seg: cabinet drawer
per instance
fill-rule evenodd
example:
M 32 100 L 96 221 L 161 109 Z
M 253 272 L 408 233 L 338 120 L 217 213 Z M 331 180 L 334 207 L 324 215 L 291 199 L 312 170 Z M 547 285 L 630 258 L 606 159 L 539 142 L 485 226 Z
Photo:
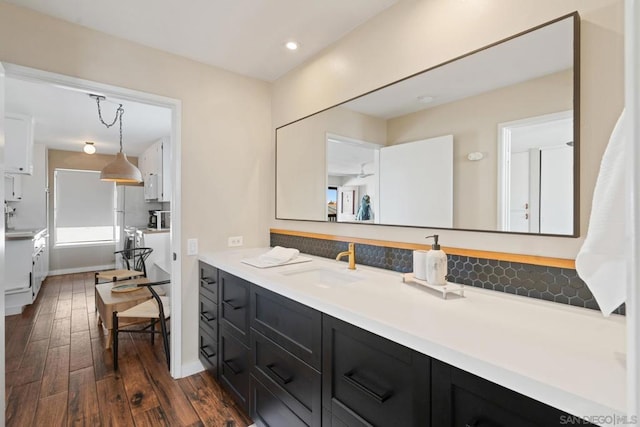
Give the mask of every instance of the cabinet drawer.
M 219 346 L 219 377 L 222 384 L 230 393 L 242 409 L 249 411 L 249 382 L 250 376 L 249 349 L 241 342 L 233 336 L 225 325 L 221 325 L 220 329 Z
M 203 262 L 199 262 L 199 267 L 200 271 L 199 273 L 200 293 L 207 292 L 209 293 L 208 297 L 217 303 L 218 285 L 218 271 L 216 268 L 209 265 Z
M 251 283 L 223 271 L 219 271 L 220 291 L 220 304 L 219 309 L 220 323 L 230 326 L 229 330 L 233 335 L 245 345 L 249 345 L 249 305 L 250 299 L 249 295 Z
M 559 426 L 567 423 L 562 421 L 568 415 L 561 411 L 484 379 L 434 359 L 432 363 L 432 425 L 445 427 L 465 425 L 474 426 L 503 426 L 544 427 Z M 594 425 L 585 422 L 579 425 Z
M 201 294 L 199 300 L 200 298 L 200 302 L 199 315 L 200 319 L 199 323 L 202 328 L 208 328 L 209 332 L 212 336 L 217 337 L 218 327 L 218 305 L 211 300 L 204 295 L 206 294 Z
M 216 337 L 211 335 L 206 328 L 199 328 L 199 358 L 207 370 L 212 370 L 215 376 L 217 371 L 217 341 Z
M 251 326 L 256 330 L 272 340 L 297 357 L 316 369 L 321 371 L 321 343 L 322 317 L 320 312 L 316 310 L 258 286 L 252 286 L 251 293 Z
M 428 357 L 398 344 L 324 314 L 323 319 L 324 348 L 323 367 L 323 405 L 335 416 L 350 426 L 428 426 L 430 418 L 429 365 Z
M 251 416 L 258 427 L 308 427 L 308 424 L 301 419 L 285 405 L 264 386 L 259 381 L 252 377 L 251 380 L 251 397 L 252 403 Z
M 292 411 L 309 426 L 320 426 L 321 418 L 321 377 L 320 373 L 256 331 L 251 331 L 251 346 L 253 355 L 252 362 L 252 373 L 275 395 Z

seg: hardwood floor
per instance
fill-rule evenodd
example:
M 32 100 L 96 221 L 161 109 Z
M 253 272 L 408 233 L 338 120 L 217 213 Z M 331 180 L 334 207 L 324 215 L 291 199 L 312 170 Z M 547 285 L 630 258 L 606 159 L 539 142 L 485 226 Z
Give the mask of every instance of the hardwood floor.
M 6 317 L 6 426 L 200 426 L 245 427 L 251 422 L 237 409 L 229 396 L 220 388 L 211 375 L 205 372 L 177 380 L 172 379 L 166 368 L 161 339 L 157 339 L 152 347 L 149 338 L 138 334 L 126 334 L 120 337 L 119 372 L 113 371 L 111 350 L 105 350 L 106 332 L 97 326 L 97 316 L 95 312 L 93 275 L 89 273 L 49 277 L 43 285 L 37 300 L 20 315 Z

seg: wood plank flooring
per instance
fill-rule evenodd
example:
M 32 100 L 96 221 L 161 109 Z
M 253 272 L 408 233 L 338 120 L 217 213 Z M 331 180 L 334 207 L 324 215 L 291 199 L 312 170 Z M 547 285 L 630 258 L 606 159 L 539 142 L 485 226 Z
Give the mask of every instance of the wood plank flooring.
M 196 426 L 245 427 L 251 423 L 236 407 L 231 398 L 221 389 L 212 376 L 205 372 L 177 380 L 172 379 L 166 368 L 161 337 L 152 347 L 148 337 L 136 334 L 125 334 L 120 337 L 119 372 L 113 370 L 112 351 L 105 349 L 106 333 L 97 324 L 94 301 L 93 273 L 78 274 L 49 277 L 44 283 L 37 300 L 20 315 L 6 317 L 6 407 L 5 418 L 7 426 Z

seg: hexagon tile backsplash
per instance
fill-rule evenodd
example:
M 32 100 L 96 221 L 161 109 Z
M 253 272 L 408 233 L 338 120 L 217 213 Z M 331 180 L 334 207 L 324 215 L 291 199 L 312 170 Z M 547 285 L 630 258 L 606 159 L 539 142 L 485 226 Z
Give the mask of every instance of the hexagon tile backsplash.
M 579 278 L 575 269 L 549 267 L 522 263 L 448 254 L 448 280 L 456 283 L 566 304 L 593 309 L 599 308 L 592 294 L 584 282 Z M 411 250 L 363 244 L 356 244 L 356 263 L 405 273 L 413 271 Z M 304 253 L 329 258 L 335 258 L 339 252 L 346 251 L 348 242 L 282 234 L 271 232 L 271 246 L 295 247 Z M 613 313 L 625 315 L 624 303 Z

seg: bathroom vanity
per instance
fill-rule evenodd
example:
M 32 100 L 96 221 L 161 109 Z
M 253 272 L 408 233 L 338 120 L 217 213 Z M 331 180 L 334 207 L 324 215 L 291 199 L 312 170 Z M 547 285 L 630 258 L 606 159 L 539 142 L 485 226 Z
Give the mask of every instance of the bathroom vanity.
M 625 320 L 621 315 L 604 319 L 599 312 L 473 288 L 466 290 L 464 298 L 454 297 L 445 300 L 429 290 L 403 283 L 399 273 L 363 266 L 349 272 L 344 264 L 314 256 L 311 262 L 259 270 L 240 261 L 267 252 L 266 248 L 200 254 L 200 359 L 258 425 L 317 426 L 404 425 L 439 426 L 468 425 L 543 426 L 560 425 L 573 417 L 623 416 L 625 404 Z

